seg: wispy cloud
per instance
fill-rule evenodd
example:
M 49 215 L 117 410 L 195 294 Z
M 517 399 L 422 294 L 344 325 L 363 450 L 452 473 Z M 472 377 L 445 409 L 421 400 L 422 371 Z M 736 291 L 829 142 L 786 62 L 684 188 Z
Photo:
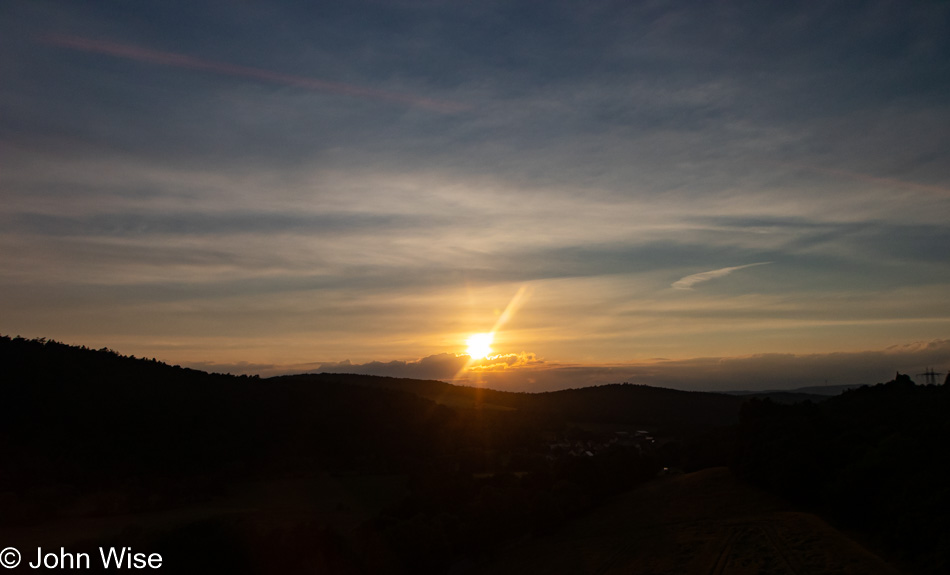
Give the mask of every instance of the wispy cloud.
M 691 289 L 697 284 L 726 276 L 738 270 L 756 266 L 769 264 L 772 262 L 758 262 L 756 263 L 723 268 L 690 275 L 682 278 L 671 284 L 671 288 L 686 290 Z
M 949 193 L 947 75 L 950 47 L 940 26 L 950 14 L 950 5 L 856 7 L 795 2 L 737 10 L 715 3 L 692 3 L 689 11 L 647 3 L 515 2 L 456 3 L 295 3 L 263 10 L 241 4 L 222 14 L 203 4 L 137 3 L 134 10 L 114 11 L 105 3 L 15 3 L 0 21 L 1 106 L 0 184 L 0 313 L 5 329 L 173 361 L 331 366 L 346 357 L 368 370 L 452 378 L 468 334 L 490 330 L 520 286 L 528 284 L 533 296 L 505 330 L 499 350 L 535 350 L 568 385 L 614 381 L 639 373 L 608 367 L 646 358 L 728 357 L 775 352 L 803 354 L 841 349 L 876 349 L 901 340 L 944 338 L 950 329 Z M 551 365 L 607 364 L 595 379 Z M 766 261 L 782 264 L 734 278 L 704 283 Z M 506 364 L 498 373 L 514 380 L 529 371 Z
M 950 194 L 950 188 L 939 186 L 923 184 L 894 178 L 880 177 L 873 175 L 838 169 L 834 169 L 811 165 L 799 164 L 787 162 L 776 162 L 778 165 L 846 178 L 878 185 L 882 185 L 890 187 L 911 189 L 940 194 L 945 196 Z
M 148 49 L 136 46 L 74 36 L 46 35 L 39 40 L 44 43 L 86 52 L 96 53 L 148 63 L 189 69 L 209 71 L 218 74 L 248 78 L 272 83 L 293 86 L 318 91 L 379 100 L 389 101 L 446 112 L 455 112 L 463 110 L 468 107 L 458 103 L 375 89 L 352 84 L 328 81 L 224 62 L 211 61 L 182 54 Z

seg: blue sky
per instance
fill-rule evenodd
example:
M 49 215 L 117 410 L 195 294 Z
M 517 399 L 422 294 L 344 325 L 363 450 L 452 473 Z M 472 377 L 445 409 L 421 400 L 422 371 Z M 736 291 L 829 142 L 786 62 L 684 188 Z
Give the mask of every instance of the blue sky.
M 942 2 L 335 2 L 305 3 L 11 1 L 0 9 L 0 331 L 30 337 L 47 337 L 222 371 L 272 373 L 324 368 L 433 377 L 533 389 L 627 380 L 693 388 L 768 386 L 779 363 L 805 385 L 886 379 L 894 372 L 950 367 L 950 6 Z M 496 360 L 463 369 L 466 337 L 495 329 Z M 740 366 L 712 383 L 710 365 Z M 497 322 L 517 293 L 517 310 Z

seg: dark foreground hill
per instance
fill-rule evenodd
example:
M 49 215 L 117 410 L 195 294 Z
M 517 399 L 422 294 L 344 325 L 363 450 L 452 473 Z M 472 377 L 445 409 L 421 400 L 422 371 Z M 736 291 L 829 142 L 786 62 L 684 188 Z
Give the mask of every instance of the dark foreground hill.
M 743 399 L 725 394 L 684 391 L 623 383 L 540 393 L 519 393 L 453 385 L 438 381 L 368 376 L 349 374 L 309 374 L 271 378 L 267 381 L 321 384 L 326 383 L 341 383 L 373 388 L 409 392 L 447 406 L 518 410 L 523 413 L 557 418 L 565 421 L 607 424 L 637 425 L 653 430 L 658 428 L 667 433 L 673 433 L 738 423 L 738 415 Z
M 853 391 L 820 403 L 785 404 L 622 384 L 533 395 L 457 387 L 440 382 L 332 375 L 264 379 L 213 374 L 47 341 L 0 337 L 0 544 L 36 552 L 36 547 L 93 553 L 101 545 L 127 546 L 164 555 L 163 570 L 173 573 L 439 573 L 490 566 L 525 545 L 542 550 L 594 510 L 616 505 L 622 492 L 651 482 L 665 468 L 699 469 L 731 462 L 742 477 L 856 531 L 918 573 L 942 573 L 947 565 L 948 463 L 948 388 L 916 386 L 907 379 Z M 755 527 L 739 539 L 753 546 L 770 542 L 770 531 Z
M 497 575 L 518 575 L 526 573 L 543 573 L 547 575 L 602 574 L 802 575 L 807 574 L 870 575 L 897 575 L 899 571 L 814 514 L 797 511 L 785 501 L 739 479 L 727 468 L 718 467 L 683 475 L 667 476 L 631 490 L 568 526 L 558 534 L 503 553 L 476 572 Z
M 214 374 L 49 341 L 1 337 L 0 376 L 4 401 L 0 407 L 0 534 L 5 544 L 82 551 L 108 544 L 162 552 L 166 572 L 282 573 L 309 570 L 337 573 L 439 573 L 467 560 L 477 562 L 522 540 L 552 532 L 625 489 L 654 477 L 670 456 L 682 460 L 684 450 L 662 451 L 649 437 L 613 434 L 615 426 L 657 430 L 696 429 L 737 420 L 739 403 L 731 398 L 622 385 L 536 396 L 457 388 L 443 383 L 342 376 L 263 379 Z
M 946 519 L 950 514 L 950 451 L 946 442 L 950 435 L 950 385 L 918 386 L 907 375 L 900 375 L 888 383 L 851 390 L 817 404 L 784 405 L 752 399 L 743 406 L 736 469 L 746 478 L 801 505 L 820 512 L 842 526 L 862 532 L 875 545 L 903 561 L 912 571 L 933 574 L 950 572 L 950 531 Z

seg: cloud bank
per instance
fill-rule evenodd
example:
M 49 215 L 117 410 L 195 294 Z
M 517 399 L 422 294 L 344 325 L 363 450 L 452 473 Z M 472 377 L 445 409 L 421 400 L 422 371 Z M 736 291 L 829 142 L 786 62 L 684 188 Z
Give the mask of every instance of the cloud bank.
M 775 390 L 827 385 L 871 385 L 891 380 L 896 372 L 909 374 L 920 384 L 927 383 L 921 375 L 929 368 L 941 373 L 940 384 L 950 368 L 950 338 L 892 346 L 881 350 L 816 354 L 761 354 L 739 357 L 714 357 L 673 360 L 656 359 L 648 361 L 609 365 L 568 365 L 545 361 L 532 353 L 509 354 L 470 364 L 467 356 L 441 354 L 412 361 L 370 362 L 362 364 L 348 362 L 289 365 L 218 364 L 198 363 L 189 366 L 210 371 L 255 374 L 266 376 L 305 373 L 346 373 L 447 381 L 456 384 L 512 391 L 540 392 L 624 382 L 695 391 Z

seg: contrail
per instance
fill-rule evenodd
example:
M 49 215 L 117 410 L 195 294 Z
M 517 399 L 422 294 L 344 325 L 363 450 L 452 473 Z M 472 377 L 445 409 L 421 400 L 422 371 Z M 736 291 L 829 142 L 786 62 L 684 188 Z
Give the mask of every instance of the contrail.
M 469 107 L 458 103 L 374 89 L 351 84 L 331 82 L 308 77 L 281 73 L 263 69 L 197 58 L 183 54 L 153 50 L 130 45 L 90 39 L 76 36 L 48 35 L 38 39 L 43 43 L 86 52 L 103 54 L 148 63 L 197 70 L 203 70 L 225 75 L 248 78 L 278 84 L 300 87 L 316 91 L 341 94 L 363 98 L 395 102 L 445 112 L 459 112 Z
M 693 285 L 731 274 L 732 272 L 746 268 L 769 264 L 772 262 L 759 262 L 756 263 L 718 269 L 690 275 L 682 278 L 671 284 L 672 288 L 685 290 L 692 289 Z

